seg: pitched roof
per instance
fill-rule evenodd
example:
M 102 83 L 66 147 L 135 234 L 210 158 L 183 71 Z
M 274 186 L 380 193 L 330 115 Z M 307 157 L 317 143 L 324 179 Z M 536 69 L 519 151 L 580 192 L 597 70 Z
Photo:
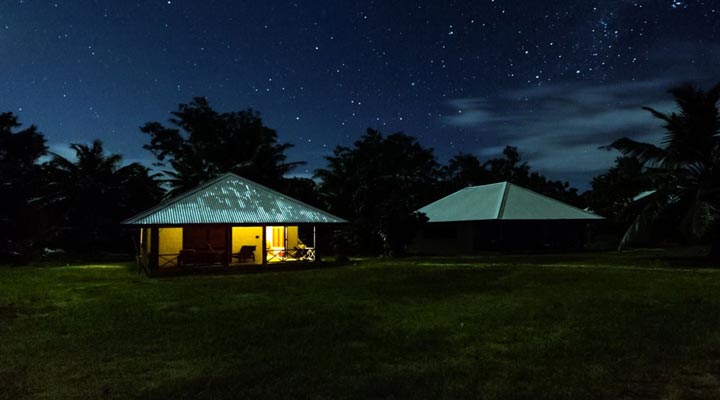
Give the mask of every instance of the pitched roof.
M 491 220 L 591 220 L 604 219 L 602 217 L 532 191 L 508 182 L 501 182 L 493 184 L 465 188 L 425 206 L 417 211 L 427 214 L 430 222 L 449 222 Z
M 232 173 L 227 173 L 185 193 L 160 204 L 122 222 L 122 224 L 139 225 L 219 224 L 275 224 L 306 223 L 343 223 L 347 221 L 256 183 L 240 177 Z

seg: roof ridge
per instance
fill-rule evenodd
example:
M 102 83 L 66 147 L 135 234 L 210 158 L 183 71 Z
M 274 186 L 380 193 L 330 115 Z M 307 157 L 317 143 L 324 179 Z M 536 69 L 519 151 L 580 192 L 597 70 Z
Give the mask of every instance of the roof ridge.
M 501 200 L 500 205 L 496 219 L 500 220 L 503 219 L 505 208 L 507 201 L 508 194 L 510 186 L 510 182 L 504 181 L 506 182 L 501 182 L 504 184 L 503 193 L 501 197 Z
M 495 182 L 486 184 L 469 186 L 463 189 L 472 188 L 477 188 L 490 186 L 503 184 L 506 183 L 510 183 L 507 181 L 498 181 L 500 182 Z

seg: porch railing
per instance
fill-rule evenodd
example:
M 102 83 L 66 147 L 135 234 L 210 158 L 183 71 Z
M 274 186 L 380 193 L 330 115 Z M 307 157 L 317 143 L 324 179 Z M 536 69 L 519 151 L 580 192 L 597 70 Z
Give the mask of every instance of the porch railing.
M 266 248 L 266 258 L 267 262 L 276 262 L 299 261 L 315 261 L 315 248 L 309 247 L 303 248 L 295 248 L 291 249 L 279 248 Z

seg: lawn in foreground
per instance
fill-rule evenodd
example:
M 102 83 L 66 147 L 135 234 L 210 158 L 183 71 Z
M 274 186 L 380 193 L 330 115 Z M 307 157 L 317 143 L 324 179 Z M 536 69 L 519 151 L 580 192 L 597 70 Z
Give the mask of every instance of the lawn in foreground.
M 652 260 L 635 269 L 632 261 L 603 265 L 603 254 L 559 258 L 550 257 L 364 260 L 357 265 L 300 271 L 151 279 L 136 274 L 130 265 L 99 265 L 47 268 L 0 268 L 0 398 L 311 398 L 344 399 L 389 398 L 438 399 L 473 398 L 492 399 L 719 398 L 720 389 L 720 271 L 711 269 L 654 269 Z

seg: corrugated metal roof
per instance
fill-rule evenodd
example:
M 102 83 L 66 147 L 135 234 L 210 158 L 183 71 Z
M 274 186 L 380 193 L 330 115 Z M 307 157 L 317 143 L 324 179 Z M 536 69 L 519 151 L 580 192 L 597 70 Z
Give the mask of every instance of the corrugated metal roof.
M 343 223 L 347 221 L 258 184 L 231 173 L 227 173 L 192 190 L 167 201 L 122 222 L 123 224 L 138 225 L 220 224 L 279 224 L 302 223 Z
M 459 221 L 472 220 L 483 220 L 496 219 L 499 214 L 505 185 L 503 182 L 489 185 L 468 187 L 453 193 L 418 210 L 426 214 L 430 218 L 429 222 Z
M 589 220 L 604 219 L 602 217 L 513 184 L 508 182 L 492 184 L 465 188 L 432 203 L 418 210 L 426 214 L 430 222 L 450 222 L 492 220 Z

